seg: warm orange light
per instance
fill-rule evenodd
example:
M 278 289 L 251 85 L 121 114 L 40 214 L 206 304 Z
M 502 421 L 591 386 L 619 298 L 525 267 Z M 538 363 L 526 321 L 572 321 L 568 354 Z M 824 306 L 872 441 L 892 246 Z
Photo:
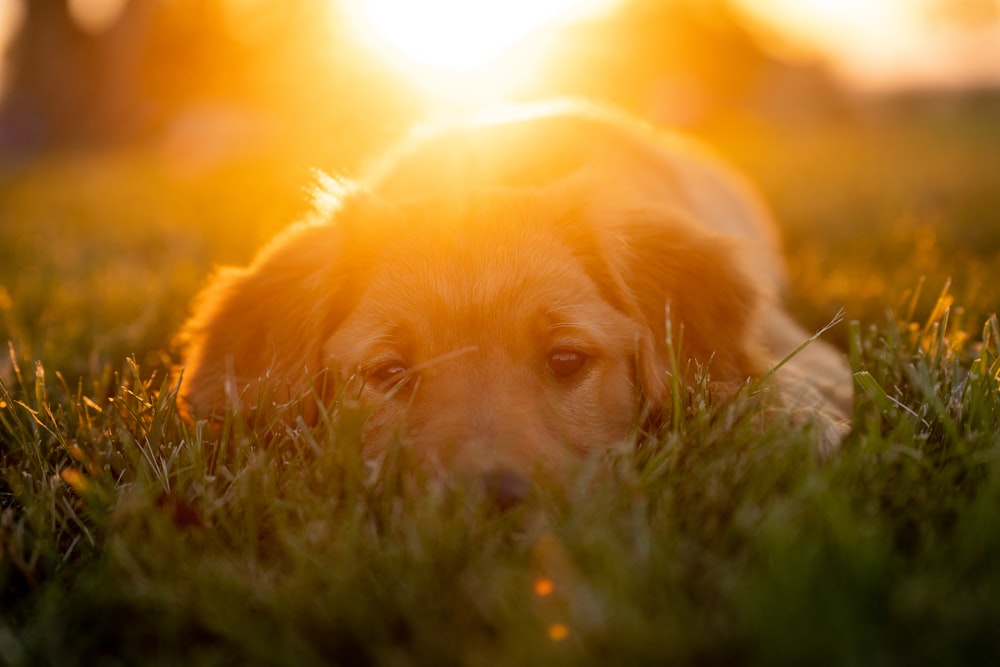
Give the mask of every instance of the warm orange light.
M 856 85 L 875 88 L 898 87 L 915 84 L 960 85 L 973 81 L 1000 81 L 1000 61 L 994 55 L 1000 51 L 1000 26 L 988 22 L 978 25 L 958 26 L 935 20 L 926 3 L 901 0 L 736 0 L 737 5 L 748 15 L 779 34 L 783 39 L 781 46 L 789 51 L 824 57 L 844 80 Z
M 565 640 L 569 636 L 570 632 L 569 628 L 566 624 L 560 623 L 556 623 L 549 626 L 548 631 L 548 635 L 551 640 L 556 642 Z
M 610 9 L 618 0 L 354 0 L 349 6 L 359 28 L 374 47 L 392 60 L 423 88 L 440 97 L 461 98 L 468 101 L 499 98 L 535 73 L 542 55 L 539 51 L 542 40 L 525 40 L 530 35 L 538 35 L 555 26 Z
M 738 4 L 750 15 L 778 29 L 793 47 L 809 51 L 834 51 L 838 53 L 858 48 L 867 49 L 874 43 L 873 37 L 881 36 L 881 48 L 889 47 L 891 42 L 900 38 L 906 24 L 912 18 L 905 9 L 906 0 L 890 0 L 886 2 L 873 2 L 867 0 L 738 0 Z
M 534 589 L 536 594 L 540 597 L 545 597 L 551 594 L 554 590 L 554 584 L 551 579 L 545 578 L 540 578 L 535 581 Z
M 83 494 L 87 492 L 90 485 L 89 480 L 84 473 L 76 469 L 70 468 L 65 468 L 60 473 L 60 478 L 78 494 Z
M 506 0 L 502 2 L 478 2 L 471 0 L 367 0 L 359 5 L 363 15 L 379 38 L 406 57 L 425 64 L 459 71 L 472 69 L 492 59 L 522 36 L 544 24 L 567 9 L 573 0 Z
M 71 16 L 78 26 L 91 33 L 99 33 L 111 27 L 120 17 L 127 8 L 128 0 L 68 0 L 67 8 Z

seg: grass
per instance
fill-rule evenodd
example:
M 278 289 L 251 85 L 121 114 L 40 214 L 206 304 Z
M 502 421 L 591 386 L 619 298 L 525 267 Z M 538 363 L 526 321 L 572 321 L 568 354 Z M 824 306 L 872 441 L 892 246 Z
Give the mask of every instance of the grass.
M 1000 650 L 1000 326 L 993 316 L 1000 293 L 990 274 L 1000 254 L 1000 197 L 995 190 L 996 157 L 983 150 L 1000 135 L 996 115 L 972 105 L 940 114 L 910 107 L 882 109 L 876 118 L 804 130 L 735 124 L 710 130 L 721 146 L 763 184 L 786 224 L 797 313 L 817 329 L 844 306 L 848 322 L 835 329 L 857 374 L 855 426 L 837 457 L 820 461 L 807 426 L 776 422 L 761 432 L 752 400 L 717 406 L 700 386 L 680 396 L 675 418 L 654 433 L 636 433 L 636 451 L 588 460 L 586 473 L 563 487 L 540 480 L 532 502 L 500 514 L 470 487 L 420 478 L 404 454 L 371 468 L 353 456 L 361 415 L 347 411 L 339 424 L 248 429 L 233 420 L 218 432 L 178 420 L 165 370 L 173 358 L 168 341 L 211 260 L 240 261 L 299 207 L 297 166 L 263 179 L 235 167 L 194 182 L 180 180 L 135 154 L 45 162 L 6 176 L 0 188 L 0 337 L 13 341 L 0 369 L 0 660 L 11 665 L 74 664 L 504 665 L 517 664 L 961 664 L 990 662 Z M 914 156 L 937 156 L 948 163 L 920 169 Z M 804 165 L 814 165 L 808 190 L 801 183 Z

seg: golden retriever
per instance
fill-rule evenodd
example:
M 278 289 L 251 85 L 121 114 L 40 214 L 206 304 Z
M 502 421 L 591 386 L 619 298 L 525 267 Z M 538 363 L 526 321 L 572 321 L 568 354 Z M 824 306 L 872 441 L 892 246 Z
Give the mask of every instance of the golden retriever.
M 307 394 L 306 408 L 319 404 L 336 413 L 336 395 L 371 407 L 363 432 L 364 456 L 377 457 L 398 436 L 447 470 L 508 471 L 516 478 L 539 470 L 559 474 L 589 450 L 623 444 L 636 417 L 670 403 L 671 378 L 692 383 L 695 368 L 707 369 L 714 387 L 723 395 L 764 374 L 811 337 L 782 310 L 781 295 L 785 279 L 777 234 L 765 209 L 745 182 L 699 146 L 604 108 L 567 102 L 521 107 L 416 133 L 355 183 L 330 178 L 320 194 L 325 215 L 280 234 L 247 268 L 223 268 L 202 294 L 183 333 L 186 361 L 179 393 L 183 408 L 192 418 L 214 418 L 229 410 L 273 412 Z M 852 377 L 843 355 L 816 339 L 769 378 L 775 404 L 818 420 L 826 445 L 837 442 L 845 430 L 852 399 Z

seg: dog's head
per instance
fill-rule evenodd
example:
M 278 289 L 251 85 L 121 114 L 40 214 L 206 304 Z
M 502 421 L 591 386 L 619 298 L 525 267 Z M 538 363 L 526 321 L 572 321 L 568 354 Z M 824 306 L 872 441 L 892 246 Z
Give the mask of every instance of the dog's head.
M 677 209 L 615 184 L 607 172 L 578 164 L 523 188 L 493 178 L 489 185 L 465 181 L 446 188 L 421 187 L 418 197 L 387 196 L 385 192 L 339 192 L 331 221 L 294 228 L 274 242 L 248 269 L 223 271 L 206 290 L 186 331 L 187 355 L 181 395 L 195 418 L 234 408 L 270 410 L 305 393 L 330 397 L 310 384 L 326 370 L 326 384 L 372 409 L 363 433 L 366 453 L 375 457 L 400 436 L 420 454 L 451 469 L 561 472 L 585 451 L 624 443 L 638 410 L 656 410 L 668 400 L 669 375 L 692 367 L 689 360 L 708 368 L 713 381 L 741 383 L 762 370 L 763 361 L 754 336 L 758 290 L 734 240 L 705 231 Z

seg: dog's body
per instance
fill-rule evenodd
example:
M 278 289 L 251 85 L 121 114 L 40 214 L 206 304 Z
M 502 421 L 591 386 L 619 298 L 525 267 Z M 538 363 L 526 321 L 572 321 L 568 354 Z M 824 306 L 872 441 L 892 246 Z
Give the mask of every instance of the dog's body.
M 777 235 L 763 206 L 737 176 L 697 147 L 610 112 L 581 105 L 532 107 L 498 121 L 480 120 L 425 133 L 400 147 L 357 186 L 331 181 L 325 196 L 331 210 L 325 220 L 292 228 L 263 251 L 249 268 L 223 270 L 206 290 L 185 330 L 186 364 L 180 394 L 193 417 L 211 417 L 233 408 L 270 410 L 310 391 L 326 399 L 315 383 L 328 370 L 340 387 L 354 383 L 356 396 L 373 409 L 365 428 L 365 454 L 376 457 L 399 433 L 419 451 L 451 468 L 562 471 L 584 451 L 622 444 L 639 409 L 656 409 L 669 401 L 670 373 L 690 383 L 695 366 L 707 367 L 714 385 L 724 394 L 764 374 L 809 338 L 780 306 L 784 277 Z M 850 409 L 853 382 L 842 354 L 816 340 L 776 371 L 770 383 L 781 409 L 807 412 L 824 426 L 826 442 L 839 440 Z

